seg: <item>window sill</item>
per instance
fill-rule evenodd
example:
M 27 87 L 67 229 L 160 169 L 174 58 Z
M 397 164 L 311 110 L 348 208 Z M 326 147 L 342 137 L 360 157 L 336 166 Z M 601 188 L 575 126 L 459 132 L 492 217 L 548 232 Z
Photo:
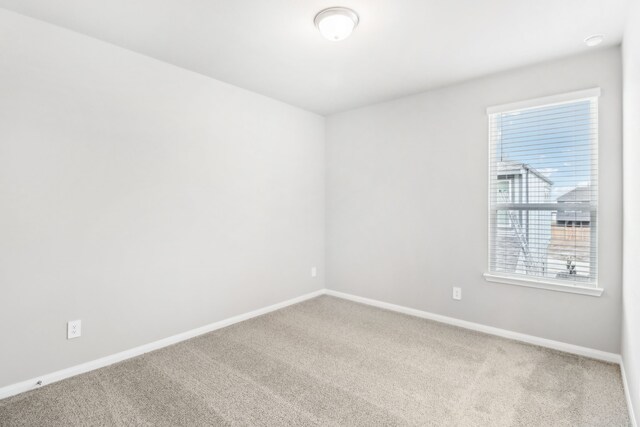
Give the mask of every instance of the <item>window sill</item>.
M 550 280 L 544 280 L 526 279 L 518 277 L 514 277 L 509 275 L 503 275 L 491 273 L 483 273 L 484 279 L 490 282 L 500 283 L 555 291 L 600 297 L 604 290 L 598 287 L 592 287 L 566 284 L 564 283 L 560 283 Z

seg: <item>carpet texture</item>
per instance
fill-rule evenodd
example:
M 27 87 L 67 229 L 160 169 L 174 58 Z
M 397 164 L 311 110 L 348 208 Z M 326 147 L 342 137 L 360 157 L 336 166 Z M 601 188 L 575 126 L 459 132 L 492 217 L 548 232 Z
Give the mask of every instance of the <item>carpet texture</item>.
M 444 426 L 627 426 L 629 422 L 619 367 L 604 363 L 326 296 L 320 297 L 150 353 L 0 401 L 0 426 L 202 426 L 237 425 L 290 426 L 341 425 L 350 426 L 393 426 L 397 425 Z

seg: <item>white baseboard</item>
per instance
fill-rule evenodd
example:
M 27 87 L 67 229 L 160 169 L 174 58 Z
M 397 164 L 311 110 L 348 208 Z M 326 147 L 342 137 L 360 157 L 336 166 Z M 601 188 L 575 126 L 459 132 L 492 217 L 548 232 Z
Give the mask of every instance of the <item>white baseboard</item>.
M 620 355 L 551 340 L 462 320 L 367 298 L 352 295 L 332 290 L 323 289 L 282 302 L 229 318 L 125 351 L 18 383 L 0 388 L 0 399 L 2 399 L 71 377 L 97 369 L 128 359 L 246 320 L 319 296 L 324 294 L 410 315 L 485 333 L 515 340 L 608 362 L 620 364 L 630 417 L 633 427 L 637 427 L 636 421 L 631 403 L 625 370 Z
M 2 399 L 37 388 L 41 386 L 55 382 L 100 368 L 153 351 L 200 335 L 283 308 L 315 297 L 324 294 L 326 290 L 322 289 L 304 295 L 246 313 L 228 318 L 211 324 L 175 335 L 150 343 L 108 356 L 21 382 L 0 388 L 0 399 Z
M 547 339 L 475 323 L 398 305 L 327 289 L 324 294 L 372 306 L 435 321 L 467 329 L 481 332 L 527 343 L 608 362 L 620 365 L 621 373 L 631 426 L 638 427 L 633 407 L 624 364 L 621 355 L 617 354 Z
M 621 356 L 617 354 L 561 342 L 507 330 L 445 316 L 402 306 L 331 290 L 326 290 L 326 294 L 340 298 L 369 305 L 434 321 L 502 337 L 569 353 L 587 357 L 612 363 L 620 364 L 621 360 Z
M 625 368 L 624 361 L 621 361 L 620 365 L 621 369 L 621 373 L 622 377 L 625 394 L 628 410 L 629 411 L 630 425 L 633 427 L 638 427 L 635 415 L 629 388 L 628 381 Z

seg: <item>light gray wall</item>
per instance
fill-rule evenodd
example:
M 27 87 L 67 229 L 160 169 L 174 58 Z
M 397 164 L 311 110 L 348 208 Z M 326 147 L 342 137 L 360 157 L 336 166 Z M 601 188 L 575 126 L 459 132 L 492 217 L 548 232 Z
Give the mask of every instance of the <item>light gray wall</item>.
M 623 145 L 624 160 L 623 167 L 624 178 L 623 195 L 624 238 L 623 298 L 624 302 L 622 333 L 622 355 L 626 371 L 628 384 L 634 407 L 636 417 L 640 417 L 640 250 L 640 92 L 640 1 L 634 0 L 627 24 L 623 46 L 623 100 L 624 114 Z
M 619 47 L 525 68 L 327 117 L 327 288 L 545 338 L 616 353 L 620 352 L 622 242 L 621 231 L 621 68 Z M 482 275 L 487 265 L 487 209 L 488 152 L 486 107 L 587 88 L 602 87 L 600 122 L 599 284 L 606 290 L 601 298 L 484 282 Z M 453 286 L 462 286 L 463 301 L 453 301 L 451 295 Z
M 131 348 L 225 318 L 324 288 L 324 118 L 211 79 L 53 26 L 0 10 L 0 375 L 0 387 Z M 83 337 L 66 341 L 66 321 L 82 318 Z M 320 277 L 311 279 L 310 266 L 318 266 Z

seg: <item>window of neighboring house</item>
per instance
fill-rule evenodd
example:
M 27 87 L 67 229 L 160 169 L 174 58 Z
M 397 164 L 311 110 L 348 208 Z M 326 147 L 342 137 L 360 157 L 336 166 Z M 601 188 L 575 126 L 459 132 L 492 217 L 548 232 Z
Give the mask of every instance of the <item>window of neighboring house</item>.
M 498 194 L 497 195 L 499 200 L 506 201 L 511 201 L 511 180 L 507 179 L 498 179 L 496 185 Z M 497 226 L 499 227 L 506 228 L 510 227 L 509 219 L 507 214 L 505 211 L 497 212 Z
M 597 285 L 597 212 L 598 199 L 597 182 L 598 105 L 599 89 L 589 90 L 488 109 L 490 150 L 489 214 L 489 271 L 485 276 L 490 280 L 597 295 L 602 292 Z

